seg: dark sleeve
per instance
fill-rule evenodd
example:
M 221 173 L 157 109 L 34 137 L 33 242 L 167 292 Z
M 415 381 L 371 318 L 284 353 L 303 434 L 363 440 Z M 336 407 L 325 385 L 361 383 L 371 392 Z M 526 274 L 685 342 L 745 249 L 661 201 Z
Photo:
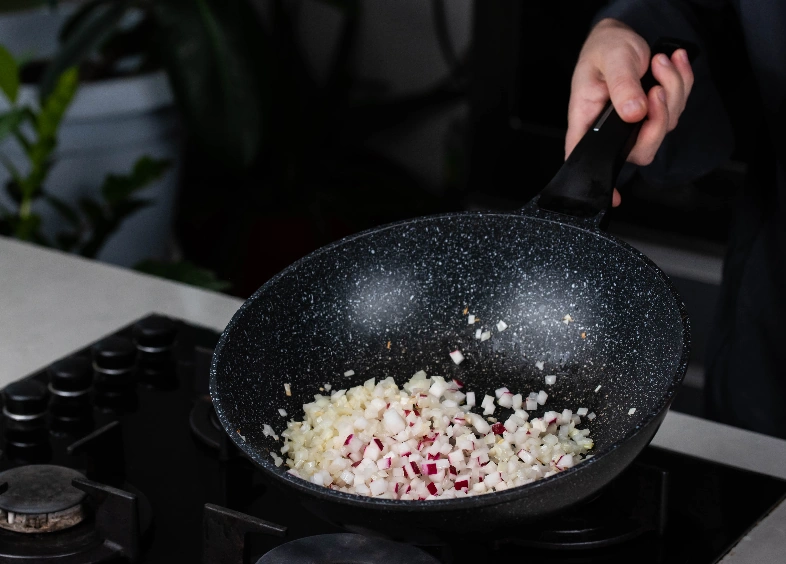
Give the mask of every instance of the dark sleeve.
M 639 168 L 639 172 L 648 183 L 655 186 L 672 186 L 685 183 L 708 173 L 730 157 L 734 147 L 734 141 L 731 125 L 711 76 L 708 61 L 712 55 L 707 38 L 702 32 L 699 13 L 703 9 L 719 7 L 723 4 L 722 0 L 691 1 L 687 0 L 617 0 L 606 7 L 595 17 L 595 22 L 605 18 L 614 18 L 628 25 L 643 37 L 651 44 L 661 36 L 684 39 L 699 45 L 700 53 L 692 64 L 695 77 L 695 82 L 684 111 L 676 128 L 668 134 L 651 165 Z M 632 165 L 623 174 L 622 183 L 629 178 L 633 169 Z

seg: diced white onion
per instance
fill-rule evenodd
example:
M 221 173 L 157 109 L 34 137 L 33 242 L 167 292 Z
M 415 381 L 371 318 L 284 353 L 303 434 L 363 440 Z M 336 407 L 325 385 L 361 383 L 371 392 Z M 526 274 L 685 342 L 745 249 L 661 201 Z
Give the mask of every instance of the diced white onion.
M 542 371 L 544 368 L 544 362 L 542 361 L 537 361 L 535 364 L 535 365 L 537 369 Z
M 504 424 L 471 411 L 476 401 L 476 393 L 459 391 L 465 384 L 419 371 L 400 389 L 390 377 L 377 383 L 373 378 L 351 389 L 334 391 L 328 398 L 317 394 L 314 402 L 304 405 L 305 416 L 302 421 L 290 421 L 284 433 L 285 444 L 280 450 L 286 461 L 274 452 L 269 453 L 277 466 L 286 464 L 289 473 L 313 483 L 348 493 L 392 499 L 413 500 L 447 499 L 481 494 L 523 485 L 562 471 L 585 459 L 593 445 L 587 430 L 578 429 L 581 419 L 570 410 L 548 411 L 543 417 L 530 419 L 530 415 L 521 408 L 525 398 L 504 388 L 496 389 L 497 401 L 490 394 L 484 395 L 482 406 L 487 417 L 498 405 L 515 409 Z M 547 394 L 542 391 L 527 396 L 526 407 L 533 410 L 546 402 Z M 263 425 L 263 435 L 277 437 L 270 425 Z
M 286 410 L 279 408 L 278 410 L 279 414 L 283 417 L 286 417 L 287 415 L 287 414 Z
M 469 314 L 468 317 L 468 324 L 470 324 L 470 325 L 475 323 L 475 315 L 471 314 Z
M 481 342 L 489 339 L 491 335 L 492 334 L 488 331 L 484 331 L 486 332 L 482 332 L 480 338 Z
M 482 331 L 481 329 L 477 329 L 475 333 L 475 337 L 476 339 L 480 339 L 482 335 Z
M 632 415 L 635 414 L 636 410 L 636 408 L 630 408 L 628 412 L 628 415 Z
M 353 370 L 346 370 L 348 371 L 344 372 L 344 376 L 347 377 L 353 376 L 355 373 L 355 371 Z
M 497 330 L 501 332 L 508 328 L 508 326 L 504 321 L 500 320 L 496 325 Z
M 545 384 L 548 385 L 552 385 L 556 383 L 556 375 L 548 375 L 546 376 L 545 377 Z
M 288 383 L 284 383 L 285 394 L 286 396 L 290 396 L 292 395 L 291 392 L 290 384 Z
M 456 365 L 458 365 L 464 360 L 464 356 L 461 351 L 457 350 L 455 350 L 450 353 L 450 356 L 453 361 Z
M 602 385 L 598 385 L 595 389 L 594 391 L 597 392 L 601 389 Z

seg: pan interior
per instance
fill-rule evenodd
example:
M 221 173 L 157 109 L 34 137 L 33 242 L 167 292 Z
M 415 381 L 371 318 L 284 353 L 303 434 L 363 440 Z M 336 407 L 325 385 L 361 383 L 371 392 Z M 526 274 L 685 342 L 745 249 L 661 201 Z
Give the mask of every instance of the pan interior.
M 303 407 L 326 382 L 335 390 L 390 376 L 400 385 L 418 370 L 461 380 L 481 398 L 502 386 L 524 394 L 545 389 L 550 397 L 541 411 L 586 408 L 598 415 L 589 425 L 597 452 L 619 441 L 653 412 L 659 412 L 680 380 L 685 331 L 678 301 L 659 272 L 627 248 L 599 234 L 558 223 L 510 215 L 470 214 L 427 218 L 368 232 L 320 250 L 288 268 L 261 288 L 236 315 L 228 327 L 214 356 L 212 394 L 221 420 L 241 447 L 266 469 L 283 474 L 287 467 L 274 468 L 270 454 L 284 444 L 262 434 L 263 424 L 269 424 L 280 434 L 289 418 L 302 419 Z M 466 358 L 458 367 L 448 355 L 459 348 Z M 491 339 L 482 342 L 475 338 L 476 330 L 490 331 Z M 543 377 L 556 373 L 556 385 L 546 386 Z M 465 308 L 481 320 L 469 326 Z M 501 332 L 495 326 L 501 320 L 509 327 Z M 284 383 L 291 385 L 292 396 L 285 395 Z

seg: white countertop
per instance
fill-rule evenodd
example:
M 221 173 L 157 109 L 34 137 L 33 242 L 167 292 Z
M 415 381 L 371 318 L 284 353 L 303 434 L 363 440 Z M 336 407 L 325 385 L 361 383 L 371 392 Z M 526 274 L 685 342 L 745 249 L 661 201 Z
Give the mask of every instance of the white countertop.
M 223 329 L 242 302 L 238 299 L 176 283 L 0 237 L 0 387 L 48 365 L 59 358 L 151 312 L 166 314 L 219 330 Z M 653 445 L 786 479 L 786 441 L 721 425 L 676 412 L 669 412 L 653 441 Z M 723 560 L 724 564 L 753 564 L 781 561 L 786 543 L 786 504 L 782 504 L 749 533 Z

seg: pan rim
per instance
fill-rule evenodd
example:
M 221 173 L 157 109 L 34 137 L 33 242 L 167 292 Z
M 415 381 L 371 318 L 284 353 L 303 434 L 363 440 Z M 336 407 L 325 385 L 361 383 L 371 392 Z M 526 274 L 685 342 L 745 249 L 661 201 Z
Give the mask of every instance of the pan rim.
M 210 370 L 210 394 L 218 418 L 231 440 L 265 475 L 294 487 L 301 492 L 322 499 L 357 507 L 382 509 L 399 512 L 420 511 L 438 511 L 492 506 L 516 500 L 556 482 L 569 480 L 584 469 L 593 467 L 621 446 L 643 431 L 663 413 L 667 412 L 685 376 L 690 354 L 690 322 L 684 303 L 671 280 L 649 257 L 619 238 L 581 220 L 560 221 L 552 214 L 531 214 L 518 212 L 479 212 L 471 211 L 429 215 L 387 224 L 359 232 L 325 245 L 292 263 L 263 284 L 239 307 L 222 333 L 215 348 Z M 524 485 L 480 495 L 461 498 L 430 500 L 426 503 L 415 500 L 392 500 L 351 494 L 317 485 L 279 469 L 263 454 L 254 451 L 237 435 L 227 430 L 231 428 L 216 394 L 217 364 L 228 335 L 251 302 L 289 272 L 317 256 L 334 250 L 356 240 L 391 229 L 422 222 L 471 217 L 484 218 L 500 217 L 548 223 L 585 232 L 615 244 L 643 263 L 665 286 L 676 303 L 682 323 L 682 352 L 672 379 L 662 397 L 661 407 L 649 410 L 639 424 L 632 428 L 618 441 L 594 453 L 593 457 L 557 474 Z

